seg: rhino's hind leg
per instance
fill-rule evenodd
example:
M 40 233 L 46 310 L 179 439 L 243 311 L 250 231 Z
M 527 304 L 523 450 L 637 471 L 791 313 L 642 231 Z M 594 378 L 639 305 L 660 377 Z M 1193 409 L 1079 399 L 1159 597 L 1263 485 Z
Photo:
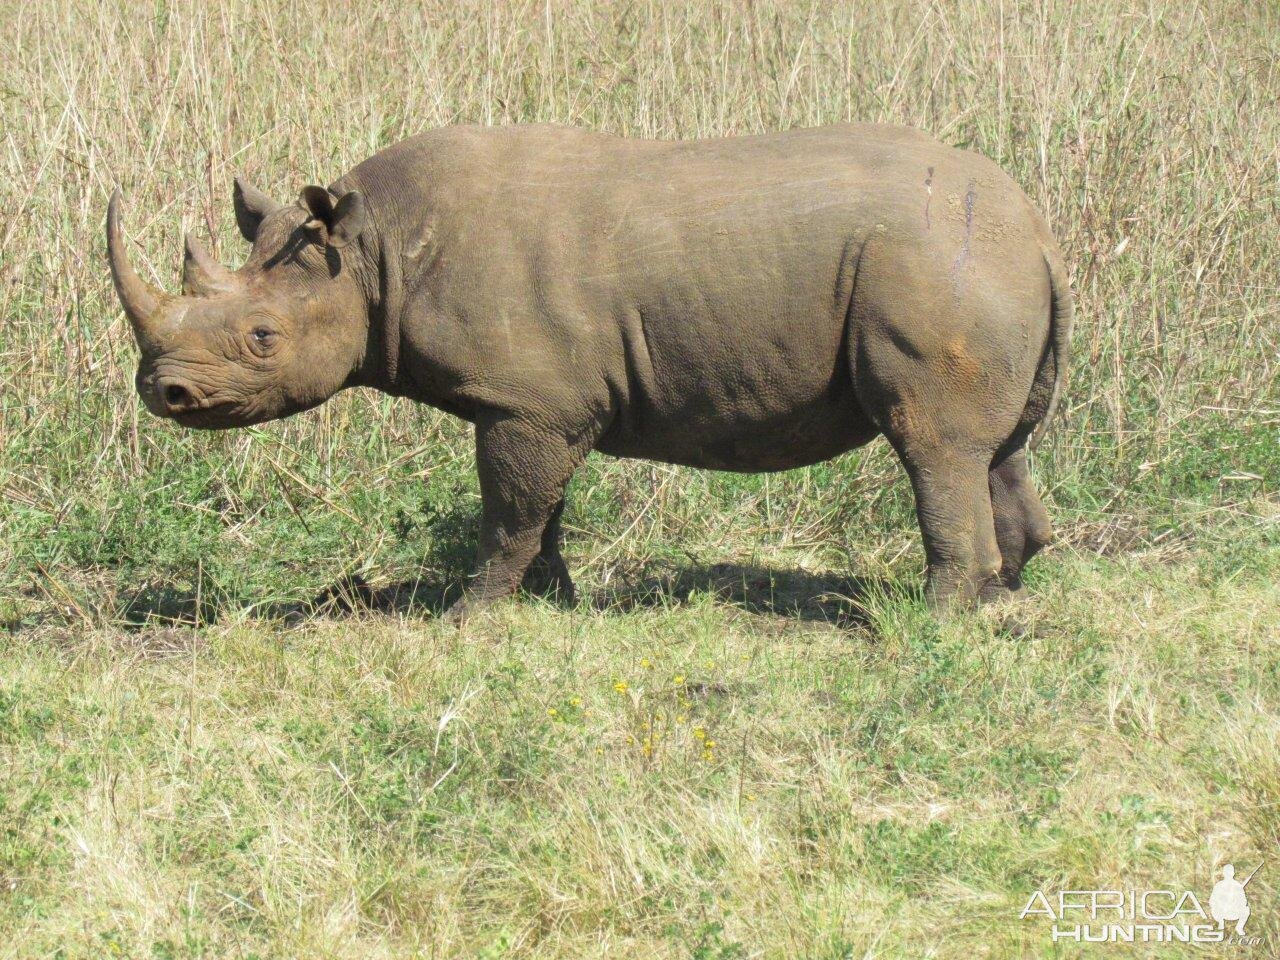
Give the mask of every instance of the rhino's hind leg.
M 918 519 L 923 537 L 927 566 L 926 596 L 931 606 L 942 607 L 952 604 L 967 605 L 986 593 L 989 584 L 998 577 L 1002 560 L 996 536 L 987 481 L 987 464 L 981 456 L 969 451 L 959 452 L 936 448 L 927 450 L 913 449 L 902 457 L 914 489 Z
M 561 552 L 562 538 L 561 520 L 565 504 L 563 497 L 554 509 L 542 535 L 540 549 L 525 574 L 523 587 L 533 593 L 549 594 L 563 604 L 571 606 L 576 602 L 576 591 L 570 574 Z
M 1048 543 L 1052 535 L 1049 517 L 1031 481 L 1024 450 L 1020 448 L 991 467 L 988 478 L 996 535 L 1002 559 L 998 585 L 1005 591 L 1017 591 L 1022 587 L 1021 572 L 1026 563 Z
M 545 547 L 547 528 L 562 503 L 565 487 L 588 449 L 571 446 L 565 437 L 509 416 L 485 416 L 476 421 L 477 464 L 482 498 L 481 526 L 475 573 L 463 596 L 445 613 L 448 620 L 459 625 L 478 609 L 515 592 L 532 560 Z M 552 540 L 558 550 L 558 531 L 552 531 Z

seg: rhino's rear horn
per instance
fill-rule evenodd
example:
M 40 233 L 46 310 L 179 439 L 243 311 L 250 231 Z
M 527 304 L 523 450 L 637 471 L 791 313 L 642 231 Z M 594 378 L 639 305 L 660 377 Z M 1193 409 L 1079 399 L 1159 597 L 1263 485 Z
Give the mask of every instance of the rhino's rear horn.
M 109 202 L 107 220 L 107 235 L 108 257 L 116 291 L 141 347 L 152 339 L 152 327 L 160 307 L 168 298 L 165 293 L 142 279 L 134 270 L 128 260 L 120 226 L 119 210 L 121 201 L 121 194 L 118 187 L 113 193 Z
M 185 249 L 182 282 L 183 294 L 189 296 L 208 296 L 232 291 L 236 286 L 234 274 L 214 259 L 194 233 L 188 231 L 184 238 Z

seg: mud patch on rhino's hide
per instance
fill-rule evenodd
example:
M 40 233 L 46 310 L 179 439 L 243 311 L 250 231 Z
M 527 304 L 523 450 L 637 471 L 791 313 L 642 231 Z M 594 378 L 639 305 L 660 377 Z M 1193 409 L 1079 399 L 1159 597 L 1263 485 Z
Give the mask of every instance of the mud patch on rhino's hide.
M 415 260 L 423 255 L 430 247 L 434 238 L 434 230 L 430 227 L 425 227 L 418 236 L 410 238 L 406 241 L 404 255 L 407 259 Z
M 977 179 L 968 181 L 968 186 L 964 195 L 951 194 L 946 197 L 947 219 L 964 224 L 962 256 L 967 259 L 972 252 L 972 245 L 975 240 L 985 242 L 1002 240 L 1012 235 L 1013 228 L 1010 222 L 998 213 L 1005 199 L 994 185 Z M 995 202 L 990 202 L 992 192 L 996 193 Z
M 974 209 L 977 197 L 975 182 L 970 179 L 963 201 L 964 232 L 961 249 L 951 268 L 958 282 L 961 273 L 971 258 L 974 226 Z
M 969 351 L 967 341 L 962 337 L 956 337 L 947 342 L 937 362 L 942 377 L 958 385 L 971 385 L 976 383 L 981 373 L 981 364 Z

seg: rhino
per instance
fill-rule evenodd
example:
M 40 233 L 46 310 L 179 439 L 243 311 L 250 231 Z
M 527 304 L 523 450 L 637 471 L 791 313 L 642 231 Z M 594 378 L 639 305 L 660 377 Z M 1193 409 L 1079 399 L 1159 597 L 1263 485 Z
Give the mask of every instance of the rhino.
M 181 296 L 146 283 L 130 265 L 120 226 L 120 191 L 108 203 L 107 248 L 114 285 L 141 352 L 135 387 L 149 412 L 197 430 L 244 427 L 311 409 L 344 388 L 365 386 L 434 406 L 473 423 L 482 506 L 475 573 L 446 615 L 455 623 L 518 588 L 525 576 L 572 602 L 575 589 L 560 550 L 565 488 L 589 452 L 729 471 L 780 471 L 824 461 L 885 435 L 912 483 L 926 559 L 926 597 L 934 607 L 995 599 L 1019 592 L 1024 564 L 1051 539 L 1050 521 L 1029 476 L 1026 454 L 1054 413 L 1068 363 L 1072 308 L 1064 260 L 1045 220 L 1013 180 L 984 156 L 946 146 L 921 131 L 889 125 L 848 124 L 747 136 L 677 141 L 624 138 L 557 125 L 453 126 L 432 130 L 387 147 L 327 186 L 305 185 L 295 203 L 279 203 L 237 177 L 232 194 L 236 223 L 252 250 L 239 270 L 221 266 L 192 233 L 186 237 Z

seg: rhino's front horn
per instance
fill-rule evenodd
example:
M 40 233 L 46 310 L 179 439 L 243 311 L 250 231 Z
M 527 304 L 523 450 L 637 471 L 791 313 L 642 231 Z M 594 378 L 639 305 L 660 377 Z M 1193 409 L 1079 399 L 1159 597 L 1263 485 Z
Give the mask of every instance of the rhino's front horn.
M 185 245 L 182 286 L 184 296 L 208 296 L 232 291 L 236 285 L 233 273 L 215 260 L 194 233 L 187 232 L 184 239 Z
M 109 262 L 116 291 L 141 346 L 151 339 L 151 328 L 159 308 L 168 298 L 166 294 L 143 280 L 132 268 L 127 257 L 120 227 L 119 214 L 121 195 L 118 187 L 113 193 L 109 203 L 107 221 L 107 241 Z

